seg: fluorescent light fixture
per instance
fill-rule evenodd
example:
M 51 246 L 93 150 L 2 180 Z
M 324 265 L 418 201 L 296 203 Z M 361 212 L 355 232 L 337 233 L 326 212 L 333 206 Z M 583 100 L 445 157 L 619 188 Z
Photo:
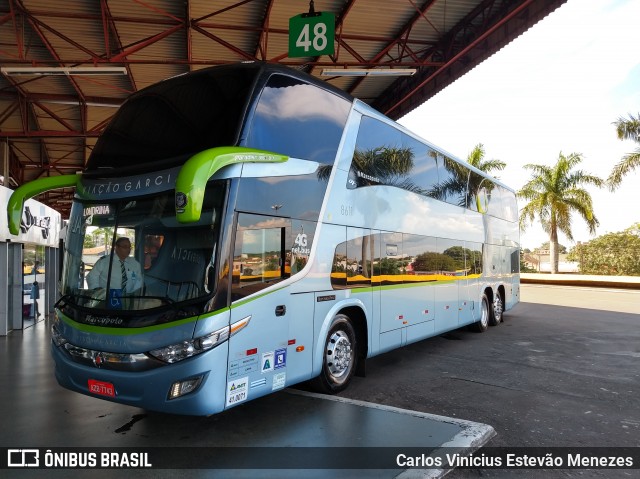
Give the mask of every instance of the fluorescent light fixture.
M 362 69 L 331 68 L 326 68 L 321 71 L 321 76 L 410 76 L 416 73 L 417 69 L 413 68 L 400 68 L 396 69 L 392 68 Z
M 116 67 L 110 66 L 108 67 L 1 67 L 0 71 L 6 75 L 11 76 L 54 76 L 83 75 L 87 76 L 94 75 L 126 75 L 127 71 L 125 67 Z

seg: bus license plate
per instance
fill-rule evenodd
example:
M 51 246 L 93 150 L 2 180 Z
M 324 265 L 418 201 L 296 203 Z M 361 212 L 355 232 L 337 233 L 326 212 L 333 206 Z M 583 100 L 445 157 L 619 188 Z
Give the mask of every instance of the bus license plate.
M 115 388 L 113 384 L 108 382 L 100 381 L 92 379 L 88 379 L 88 387 L 90 392 L 99 395 L 111 397 L 115 397 Z

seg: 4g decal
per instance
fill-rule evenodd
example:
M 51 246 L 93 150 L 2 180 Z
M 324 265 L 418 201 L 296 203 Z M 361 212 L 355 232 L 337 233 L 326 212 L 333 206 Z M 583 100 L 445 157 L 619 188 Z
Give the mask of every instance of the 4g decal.
M 298 255 L 310 255 L 310 250 L 308 246 L 308 239 L 307 234 L 302 232 L 297 235 L 294 241 L 294 245 L 292 249 L 292 253 Z

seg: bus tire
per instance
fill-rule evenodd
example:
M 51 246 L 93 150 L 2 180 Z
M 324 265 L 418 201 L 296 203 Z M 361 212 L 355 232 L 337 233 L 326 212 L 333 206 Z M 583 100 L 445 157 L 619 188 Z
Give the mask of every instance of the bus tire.
M 480 316 L 479 320 L 471 325 L 474 331 L 480 333 L 485 332 L 488 328 L 491 314 L 490 312 L 489 301 L 486 295 L 487 294 L 483 294 L 481 299 L 480 308 Z
M 492 307 L 490 311 L 491 312 L 490 319 L 490 325 L 495 326 L 499 324 L 503 321 L 504 303 L 502 297 L 499 291 L 494 295 L 494 299 Z
M 357 347 L 357 337 L 350 319 L 346 315 L 338 314 L 334 318 L 328 331 L 324 346 L 322 369 L 321 374 L 312 382 L 315 390 L 328 394 L 334 394 L 346 389 L 356 369 Z

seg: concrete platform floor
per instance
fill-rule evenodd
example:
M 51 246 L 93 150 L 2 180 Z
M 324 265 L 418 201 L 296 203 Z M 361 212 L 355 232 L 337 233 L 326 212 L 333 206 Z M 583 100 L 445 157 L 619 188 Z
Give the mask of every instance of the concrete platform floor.
M 300 477 L 302 467 L 305 477 L 401 477 L 408 478 L 441 476 L 444 470 L 360 469 L 335 469 L 344 462 L 336 455 L 358 455 L 365 448 L 364 458 L 377 465 L 377 452 L 395 452 L 376 448 L 392 448 L 429 454 L 443 445 L 461 452 L 470 452 L 480 447 L 496 433 L 488 425 L 337 397 L 324 396 L 290 389 L 253 401 L 211 417 L 191 417 L 162 414 L 100 400 L 64 390 L 55 380 L 50 352 L 49 323 L 45 321 L 23 331 L 15 331 L 0 339 L 0 408 L 3 412 L 0 434 L 0 466 L 6 463 L 6 448 L 37 448 L 42 458 L 48 448 L 133 448 L 153 448 L 156 463 L 171 464 L 170 457 L 183 466 L 186 455 L 201 469 L 174 470 L 164 469 L 144 470 L 75 470 L 73 474 L 95 478 L 133 476 L 137 477 Z M 218 463 L 213 456 L 221 448 L 228 448 L 225 453 L 241 468 L 253 465 L 249 460 L 267 452 L 268 467 L 283 467 L 277 470 L 233 469 L 208 469 L 209 465 Z M 29 470 L 11 468 L 0 473 L 4 477 L 69 477 L 69 470 Z M 319 458 L 332 464 L 332 469 L 305 469 Z M 345 463 L 363 458 L 347 457 Z M 262 448 L 253 454 L 249 447 Z M 289 461 L 297 463 L 293 470 Z

